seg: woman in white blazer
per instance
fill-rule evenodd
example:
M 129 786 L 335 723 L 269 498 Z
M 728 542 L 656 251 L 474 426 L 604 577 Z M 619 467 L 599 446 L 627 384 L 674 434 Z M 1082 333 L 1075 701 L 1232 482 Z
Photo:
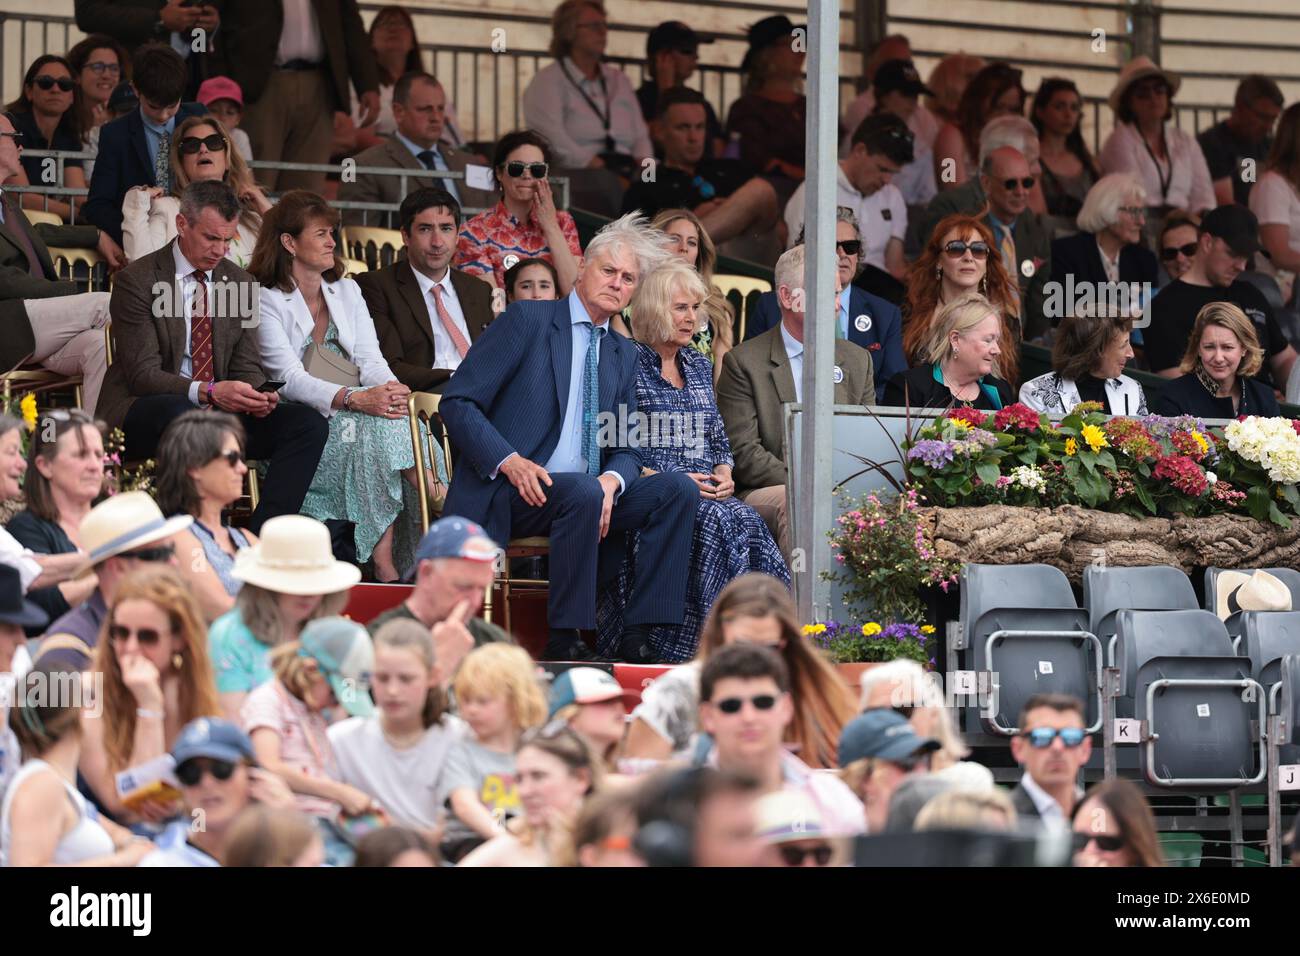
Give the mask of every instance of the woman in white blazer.
M 1119 416 L 1143 416 L 1149 413 L 1141 384 L 1121 373 L 1134 354 L 1130 340 L 1132 321 L 1127 318 L 1103 317 L 1069 317 L 1063 320 L 1056 336 L 1052 356 L 1054 370 L 1025 382 L 1020 388 L 1019 401 L 1038 412 L 1063 417 L 1081 402 L 1092 401 L 1101 403 L 1105 412 Z
M 399 580 L 399 560 L 413 554 L 418 527 L 395 550 L 394 524 L 404 508 L 407 487 L 415 486 L 414 457 L 406 418 L 409 389 L 397 381 L 380 351 L 374 325 L 358 285 L 344 276 L 343 262 L 336 256 L 333 233 L 340 216 L 322 197 L 303 190 L 288 191 L 265 217 L 249 270 L 261 285 L 259 335 L 262 365 L 271 381 L 283 381 L 282 399 L 311 406 L 330 420 L 330 436 L 301 512 L 319 519 L 354 522 L 357 560 L 373 560 L 375 577 L 381 581 Z M 351 372 L 360 384 L 341 385 Z
M 273 205 L 256 183 L 251 172 L 233 145 L 230 137 L 220 122 L 210 115 L 189 117 L 178 125 L 172 138 L 170 154 L 172 195 L 164 195 L 161 187 L 139 186 L 128 190 L 123 201 L 123 247 L 128 259 L 134 261 L 167 245 L 177 234 L 176 217 L 180 207 L 179 195 L 190 182 L 204 180 L 223 180 L 235 190 L 241 206 L 238 230 L 226 257 L 242 268 L 248 269 L 264 215 Z

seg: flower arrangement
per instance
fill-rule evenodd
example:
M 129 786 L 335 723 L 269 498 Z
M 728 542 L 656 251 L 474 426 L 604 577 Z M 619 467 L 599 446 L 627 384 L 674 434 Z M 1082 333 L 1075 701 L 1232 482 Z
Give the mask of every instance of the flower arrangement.
M 803 626 L 803 634 L 834 663 L 882 662 L 901 658 L 914 660 L 923 665 L 934 665 L 933 644 L 934 626 L 899 622 L 883 625 L 873 620 L 859 627 L 833 621 Z
M 922 427 L 905 444 L 905 469 L 909 478 L 931 501 L 944 506 L 995 504 L 1038 506 L 1073 504 L 1140 517 L 1241 513 L 1285 527 L 1300 511 L 1300 426 L 1286 419 L 1245 418 L 1227 425 L 1220 436 L 1193 417 L 1108 418 L 1097 403 L 1081 403 L 1056 424 L 1018 403 L 991 414 L 968 408 L 953 409 Z
M 152 494 L 156 462 L 152 459 L 124 467 L 123 460 L 125 445 L 125 436 L 120 428 L 114 428 L 105 441 L 105 465 L 108 476 L 107 489 L 109 495 L 130 491 L 144 491 Z

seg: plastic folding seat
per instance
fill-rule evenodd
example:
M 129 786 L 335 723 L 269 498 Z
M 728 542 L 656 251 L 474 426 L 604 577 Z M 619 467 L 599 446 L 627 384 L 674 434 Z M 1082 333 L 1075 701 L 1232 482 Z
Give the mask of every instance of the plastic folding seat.
M 1231 789 L 1263 779 L 1265 764 L 1263 735 L 1259 732 L 1265 718 L 1263 688 L 1250 676 L 1248 660 L 1234 656 L 1225 625 L 1212 613 L 1200 610 L 1147 611 L 1124 610 L 1117 617 L 1117 660 L 1125 697 L 1130 700 L 1135 718 L 1147 722 L 1147 732 L 1140 748 L 1139 765 L 1146 780 L 1152 785 L 1198 791 Z
M 1278 663 L 1278 681 L 1273 688 L 1266 688 L 1270 695 L 1269 712 L 1284 715 L 1286 722 L 1286 732 L 1279 744 L 1279 764 L 1300 764 L 1300 654 L 1292 653 L 1282 657 Z
M 1088 630 L 1087 613 L 1078 607 L 1066 576 L 1058 569 L 1044 564 L 1016 565 L 964 565 L 962 572 L 960 617 L 967 669 L 990 673 L 993 696 L 986 706 L 968 706 L 967 727 L 982 726 L 988 734 L 1006 737 L 1017 733 L 1015 722 L 1025 702 L 1034 695 L 1048 693 L 1072 694 L 1085 702 L 1091 733 L 1100 728 L 1100 694 L 1095 676 L 1101 655 L 1101 645 Z
M 1268 691 L 1280 680 L 1281 659 L 1288 654 L 1300 654 L 1300 611 L 1254 611 L 1241 613 L 1245 656 L 1250 659 L 1252 676 Z
M 1091 566 L 1085 569 L 1083 580 L 1083 603 L 1089 614 L 1090 628 L 1103 644 L 1108 664 L 1114 666 L 1115 658 L 1116 614 L 1123 610 L 1167 610 L 1194 609 L 1198 607 L 1194 589 L 1189 578 L 1180 569 L 1168 566 L 1136 567 L 1103 567 Z

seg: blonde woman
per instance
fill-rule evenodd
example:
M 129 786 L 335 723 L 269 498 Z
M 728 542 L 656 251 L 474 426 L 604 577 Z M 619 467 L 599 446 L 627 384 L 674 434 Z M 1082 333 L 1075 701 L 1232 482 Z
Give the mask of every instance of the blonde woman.
M 1016 828 L 1018 815 L 1011 800 L 1003 789 L 993 789 L 983 792 L 953 790 L 939 794 L 927 803 L 916 817 L 913 827 L 913 831 L 938 830 L 966 830 L 1011 831 Z
M 758 512 L 734 496 L 731 447 L 715 400 L 710 363 L 690 346 L 708 290 L 699 273 L 683 261 L 668 261 L 643 281 L 631 306 L 637 356 L 637 410 L 654 421 L 691 424 L 689 428 L 649 429 L 641 443 L 642 473 L 685 472 L 699 488 L 685 613 L 680 624 L 653 626 L 648 644 L 639 650 L 622 648 L 623 614 L 633 588 L 638 535 L 629 534 L 624 564 L 615 580 L 599 595 L 597 608 L 598 652 L 629 658 L 633 663 L 684 662 L 694 657 L 704 614 L 729 581 L 753 570 L 789 582 L 789 572 L 779 548 Z
M 1015 402 L 1015 395 L 1009 383 L 993 374 L 1001 352 L 1000 344 L 1003 340 L 1003 323 L 996 308 L 983 296 L 976 293 L 965 293 L 942 307 L 934 319 L 923 352 L 927 363 L 897 375 L 886 384 L 882 404 L 915 408 L 946 408 L 957 405 L 995 411 Z
M 1236 418 L 1241 415 L 1275 417 L 1281 414 L 1273 389 L 1253 377 L 1262 367 L 1265 353 L 1258 340 L 1254 324 L 1237 305 L 1226 302 L 1212 302 L 1201 309 L 1196 318 L 1179 370 L 1186 374 L 1167 383 L 1151 406 L 1154 413 L 1171 417 L 1191 415 L 1201 418 Z
M 170 156 L 173 190 L 170 196 L 163 195 L 160 187 L 138 186 L 128 190 L 123 202 L 123 243 L 128 259 L 134 261 L 167 245 L 177 234 L 176 217 L 180 209 L 180 194 L 193 181 L 218 180 L 230 185 L 239 199 L 241 208 L 238 230 L 226 258 L 246 269 L 255 247 L 263 215 L 273 206 L 256 181 L 223 125 L 211 115 L 190 117 L 180 122 L 172 136 Z

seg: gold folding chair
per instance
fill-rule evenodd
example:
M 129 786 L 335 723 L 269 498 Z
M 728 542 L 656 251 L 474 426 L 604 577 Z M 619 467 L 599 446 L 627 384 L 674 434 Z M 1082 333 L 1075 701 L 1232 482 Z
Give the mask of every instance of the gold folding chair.
M 448 482 L 452 477 L 452 457 L 450 443 L 439 413 L 440 395 L 432 393 L 413 392 L 408 401 L 411 436 L 417 465 L 423 461 L 426 452 L 432 462 L 434 449 L 428 444 L 434 440 L 435 424 L 446 464 Z M 519 587 L 530 588 L 549 588 L 549 580 L 512 578 L 510 570 L 510 561 L 515 558 L 538 557 L 549 554 L 549 538 L 540 536 L 511 539 L 504 550 L 501 577 L 504 625 L 507 631 L 511 631 L 511 591 Z M 427 531 L 431 522 L 428 489 L 423 467 L 416 467 L 417 487 L 420 500 L 422 533 Z M 486 589 L 482 618 L 491 621 L 495 582 Z M 427 428 L 419 428 L 422 421 Z
M 51 247 L 49 251 L 56 274 L 62 279 L 75 282 L 84 281 L 76 277 L 76 268 L 78 264 L 86 266 L 86 291 L 107 291 L 110 286 L 107 273 L 107 264 L 101 255 L 95 250 L 77 248 Z M 96 271 L 99 266 L 103 267 L 103 279 L 98 290 L 96 286 L 97 282 Z
M 369 267 L 365 261 L 360 259 L 344 258 L 345 272 L 346 277 L 351 277 L 361 273 L 369 272 Z
M 724 274 L 714 274 L 712 283 L 727 299 L 733 308 L 737 320 L 735 343 L 738 344 L 744 340 L 751 299 L 762 293 L 773 291 L 772 283 L 766 280 L 747 276 Z
M 392 263 L 404 247 L 400 231 L 376 227 L 356 226 L 345 226 L 342 230 L 342 239 L 347 258 L 365 261 L 369 270 L 377 269 Z M 385 249 L 391 251 L 385 256 Z
M 28 364 L 12 370 L 0 376 L 0 391 L 3 397 L 4 408 L 10 407 L 13 397 L 33 393 L 55 392 L 68 389 L 73 393 L 76 407 L 81 408 L 83 403 L 82 380 L 81 376 L 65 376 L 36 364 Z
M 64 220 L 60 215 L 49 211 L 29 209 L 24 208 L 23 211 L 29 222 L 33 225 L 41 224 L 58 225 L 64 225 Z

